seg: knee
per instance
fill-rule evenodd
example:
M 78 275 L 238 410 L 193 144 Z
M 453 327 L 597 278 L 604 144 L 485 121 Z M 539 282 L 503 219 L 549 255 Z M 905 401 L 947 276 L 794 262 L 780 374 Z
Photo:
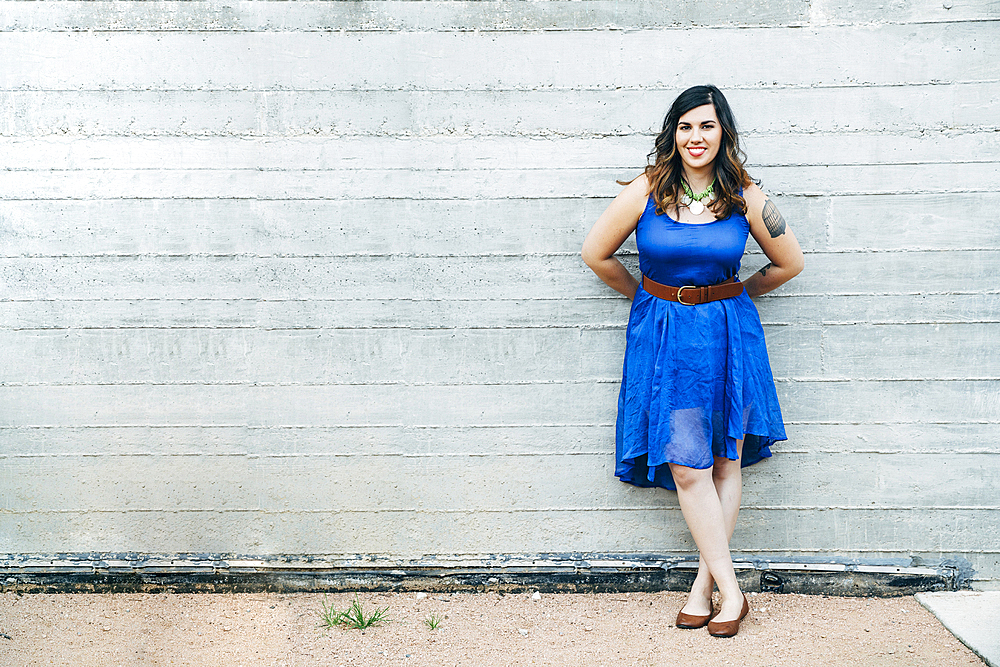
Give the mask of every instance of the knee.
M 720 482 L 726 481 L 734 478 L 738 478 L 741 474 L 741 462 L 738 460 L 732 460 L 716 457 L 712 470 L 713 480 Z
M 698 469 L 674 464 L 670 464 L 671 473 L 676 486 L 681 490 L 686 490 L 691 488 L 699 483 L 713 474 L 712 469 Z

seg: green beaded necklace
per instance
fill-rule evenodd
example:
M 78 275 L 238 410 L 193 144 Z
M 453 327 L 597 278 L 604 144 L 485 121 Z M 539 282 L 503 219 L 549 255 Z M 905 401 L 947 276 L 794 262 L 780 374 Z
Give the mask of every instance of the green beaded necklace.
M 699 193 L 695 194 L 687 183 L 682 179 L 682 185 L 685 195 L 682 199 L 681 203 L 688 207 L 692 214 L 699 215 L 704 212 L 705 206 L 701 201 L 707 198 L 711 202 L 713 198 L 715 178 L 712 182 L 705 190 Z

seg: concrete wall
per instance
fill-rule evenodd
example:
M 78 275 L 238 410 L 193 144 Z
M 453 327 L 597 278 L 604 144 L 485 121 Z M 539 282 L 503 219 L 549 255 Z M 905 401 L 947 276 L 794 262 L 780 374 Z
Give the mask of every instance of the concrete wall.
M 638 174 L 669 101 L 688 85 L 711 81 L 726 91 L 744 129 L 753 172 L 774 197 L 808 253 L 806 272 L 759 302 L 790 436 L 773 459 L 746 472 L 745 506 L 733 543 L 742 557 L 968 559 L 978 588 L 1000 588 L 1000 384 L 998 263 L 1000 259 L 1000 5 L 984 0 L 898 1 L 882 5 L 845 1 L 551 2 L 14 2 L 0 5 L 0 550 L 16 554 L 98 552 L 370 555 L 406 561 L 423 555 L 575 553 L 690 553 L 693 547 L 672 493 L 629 488 L 613 479 L 613 422 L 628 304 L 597 281 L 577 257 L 583 236 L 625 179 Z M 749 247 L 745 276 L 764 262 L 757 248 Z

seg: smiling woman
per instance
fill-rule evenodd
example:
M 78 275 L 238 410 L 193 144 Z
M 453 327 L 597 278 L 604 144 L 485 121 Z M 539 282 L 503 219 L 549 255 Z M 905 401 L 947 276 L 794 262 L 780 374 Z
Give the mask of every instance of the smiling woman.
M 700 553 L 698 574 L 687 601 L 676 619 L 678 628 L 707 627 L 713 636 L 734 636 L 750 608 L 735 578 L 729 547 L 741 501 L 741 468 L 770 456 L 769 444 L 786 438 L 758 313 L 749 297 L 771 291 L 800 272 L 804 262 L 798 243 L 773 204 L 747 174 L 732 112 L 722 93 L 713 86 L 697 86 L 682 93 L 670 108 L 644 173 L 629 183 L 597 221 L 583 245 L 583 259 L 606 284 L 632 299 L 616 428 L 616 477 L 631 485 L 677 489 L 680 507 Z M 771 263 L 741 283 L 738 274 L 748 235 L 752 234 Z M 642 281 L 632 276 L 614 255 L 626 238 L 635 231 Z M 713 617 L 712 594 L 718 583 L 722 605 Z

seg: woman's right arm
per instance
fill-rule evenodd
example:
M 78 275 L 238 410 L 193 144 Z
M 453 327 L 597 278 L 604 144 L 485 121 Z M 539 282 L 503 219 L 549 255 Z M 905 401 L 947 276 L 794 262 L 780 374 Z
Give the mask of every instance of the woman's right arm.
M 624 188 L 600 217 L 585 239 L 582 250 L 583 260 L 604 283 L 633 300 L 638 287 L 638 282 L 614 255 L 630 234 L 634 231 L 647 203 L 648 195 L 648 183 L 645 175 L 641 175 Z

